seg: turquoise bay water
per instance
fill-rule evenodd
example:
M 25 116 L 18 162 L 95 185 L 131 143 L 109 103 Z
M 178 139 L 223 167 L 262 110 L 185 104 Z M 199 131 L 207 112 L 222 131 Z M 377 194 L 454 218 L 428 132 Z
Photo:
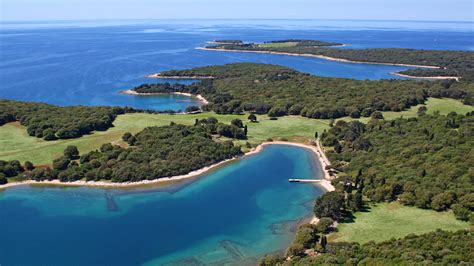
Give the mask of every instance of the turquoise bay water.
M 290 243 L 297 221 L 310 216 L 314 199 L 323 193 L 322 189 L 310 184 L 296 184 L 287 182 L 289 178 L 321 178 L 321 168 L 309 150 L 287 145 L 273 145 L 267 147 L 260 153 L 240 159 L 204 176 L 180 185 L 143 191 L 111 190 L 88 188 L 31 187 L 27 186 L 16 187 L 0 192 L 0 264 L 5 265 L 130 265 L 146 264 L 151 265 L 173 264 L 190 265 L 202 263 L 234 263 L 239 265 L 255 263 L 256 259 L 266 253 L 284 249 Z

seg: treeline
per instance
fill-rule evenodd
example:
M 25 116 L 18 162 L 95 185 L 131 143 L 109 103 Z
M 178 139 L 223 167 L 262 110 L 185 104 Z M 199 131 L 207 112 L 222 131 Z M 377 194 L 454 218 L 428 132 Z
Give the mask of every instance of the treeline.
M 362 62 L 401 64 L 419 65 L 440 67 L 440 69 L 420 68 L 414 72 L 410 70 L 401 73 L 406 74 L 416 74 L 422 76 L 459 76 L 467 80 L 474 80 L 474 52 L 468 51 L 423 50 L 396 48 L 347 49 L 327 48 L 322 47 L 302 45 L 276 47 L 262 46 L 255 44 L 248 44 L 244 45 L 238 44 L 219 44 L 221 45 L 209 46 L 207 48 L 235 50 L 266 51 L 302 54 L 312 54 Z
M 82 106 L 60 107 L 42 103 L 24 102 L 8 100 L 0 100 L 0 126 L 8 122 L 19 121 L 22 125 L 26 127 L 29 135 L 48 140 L 75 138 L 82 136 L 96 130 L 106 130 L 114 125 L 112 124 L 118 114 L 124 113 L 123 108 L 105 107 L 90 107 Z
M 333 46 L 339 46 L 343 44 L 335 42 L 330 42 L 315 40 L 292 39 L 286 39 L 284 40 L 278 40 L 266 42 L 264 43 L 296 43 L 295 46 L 310 46 L 314 47 Z M 233 43 L 236 44 L 238 43 Z
M 2 185 L 8 183 L 8 178 L 17 176 L 21 174 L 25 171 L 30 171 L 34 169 L 34 165 L 30 161 L 26 161 L 23 167 L 20 162 L 17 160 L 8 161 L 0 160 L 0 185 Z
M 400 239 L 393 239 L 379 243 L 370 242 L 365 244 L 339 242 L 327 243 L 323 247 L 320 243 L 308 241 L 308 246 L 315 247 L 319 250 L 319 254 L 312 256 L 303 253 L 292 257 L 291 261 L 286 261 L 285 258 L 274 255 L 267 256 L 260 260 L 259 265 L 366 265 L 420 265 L 429 264 L 452 265 L 470 265 L 474 263 L 474 257 L 472 252 L 472 248 L 474 243 L 474 237 L 471 232 L 462 230 L 455 232 L 450 232 L 439 230 L 420 235 L 412 234 Z
M 472 181 L 474 165 L 474 111 L 465 115 L 452 113 L 446 116 L 437 114 L 427 115 L 424 108 L 420 108 L 418 118 L 401 119 L 387 121 L 380 119 L 372 119 L 367 125 L 356 121 L 350 122 L 338 121 L 329 131 L 322 134 L 321 139 L 324 145 L 332 147 L 333 151 L 328 153 L 332 163 L 332 168 L 342 173 L 338 176 L 344 185 L 341 189 L 344 193 L 356 197 L 359 192 L 374 202 L 389 201 L 400 201 L 402 204 L 441 211 L 452 209 L 458 219 L 474 221 L 474 186 Z
M 20 165 L 19 161 L 6 162 L 0 161 L 0 179 L 4 184 L 8 177 L 15 177 L 19 180 L 28 179 L 39 181 L 58 179 L 62 182 L 70 182 L 85 179 L 89 181 L 109 180 L 113 182 L 135 182 L 145 180 L 149 180 L 186 174 L 193 171 L 242 154 L 240 147 L 234 146 L 231 140 L 219 142 L 212 139 L 219 134 L 234 137 L 245 138 L 246 130 L 234 125 L 226 125 L 219 123 L 215 117 L 196 121 L 196 126 L 188 126 L 173 124 L 162 127 L 149 127 L 135 135 L 124 133 L 123 140 L 130 144 L 128 148 L 110 144 L 103 144 L 100 149 L 81 155 L 75 146 L 70 146 L 65 149 L 63 156 L 54 160 L 51 168 L 37 168 Z
M 285 67 L 265 64 L 241 63 L 219 66 L 212 66 L 181 70 L 166 71 L 160 74 L 167 76 L 214 76 L 214 80 L 205 80 L 190 85 L 148 84 L 134 88 L 138 92 L 171 92 L 176 91 L 202 95 L 211 103 L 203 107 L 204 110 L 211 110 L 221 114 L 233 114 L 245 111 L 260 114 L 266 113 L 270 116 L 300 115 L 305 117 L 327 119 L 348 116 L 355 118 L 368 117 L 375 111 L 401 111 L 412 106 L 423 103 L 429 97 L 446 97 L 463 100 L 467 104 L 473 104 L 474 88 L 473 84 L 465 82 L 445 81 L 381 80 L 376 81 L 318 77 L 296 71 Z
M 128 107 L 105 107 L 71 106 L 61 107 L 42 103 L 17 101 L 11 100 L 4 100 L 0 99 L 0 126 L 10 122 L 20 121 L 21 125 L 26 126 L 28 135 L 49 140 L 77 138 L 95 131 L 103 131 L 113 127 L 113 123 L 117 115 L 128 113 L 162 113 L 173 114 L 181 111 L 169 110 L 160 111 L 150 110 L 136 109 Z
M 226 44 L 242 44 L 243 42 L 242 40 L 228 39 L 220 39 L 212 41 L 215 43 Z

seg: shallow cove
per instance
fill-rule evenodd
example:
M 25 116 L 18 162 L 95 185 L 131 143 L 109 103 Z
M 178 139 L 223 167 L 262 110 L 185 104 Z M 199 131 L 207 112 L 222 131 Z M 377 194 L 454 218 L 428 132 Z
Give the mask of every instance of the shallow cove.
M 312 201 L 324 191 L 314 185 L 289 183 L 288 178 L 320 178 L 322 174 L 319 164 L 310 151 L 303 148 L 285 145 L 270 145 L 258 154 L 245 157 L 191 182 L 177 186 L 145 191 L 109 190 L 89 188 L 38 188 L 26 186 L 15 187 L 0 193 L 0 258 L 5 265 L 33 264 L 64 265 L 72 261 L 79 265 L 93 265 L 182 264 L 221 263 L 251 264 L 263 254 L 284 249 L 291 240 L 295 226 L 299 220 L 311 215 Z

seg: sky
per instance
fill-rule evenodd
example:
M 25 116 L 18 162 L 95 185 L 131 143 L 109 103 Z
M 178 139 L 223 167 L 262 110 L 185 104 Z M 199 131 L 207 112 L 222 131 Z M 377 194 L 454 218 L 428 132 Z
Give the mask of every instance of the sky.
M 356 19 L 379 20 L 413 20 L 446 21 L 474 21 L 474 0 L 0 0 L 0 21 L 27 20 L 54 20 L 117 19 Z

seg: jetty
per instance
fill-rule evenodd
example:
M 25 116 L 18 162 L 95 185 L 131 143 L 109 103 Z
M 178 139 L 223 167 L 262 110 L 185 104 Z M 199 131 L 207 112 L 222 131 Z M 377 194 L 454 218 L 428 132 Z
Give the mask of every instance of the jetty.
M 296 179 L 289 179 L 289 182 L 300 183 L 318 183 L 324 180 L 318 179 L 298 179 L 294 178 Z

